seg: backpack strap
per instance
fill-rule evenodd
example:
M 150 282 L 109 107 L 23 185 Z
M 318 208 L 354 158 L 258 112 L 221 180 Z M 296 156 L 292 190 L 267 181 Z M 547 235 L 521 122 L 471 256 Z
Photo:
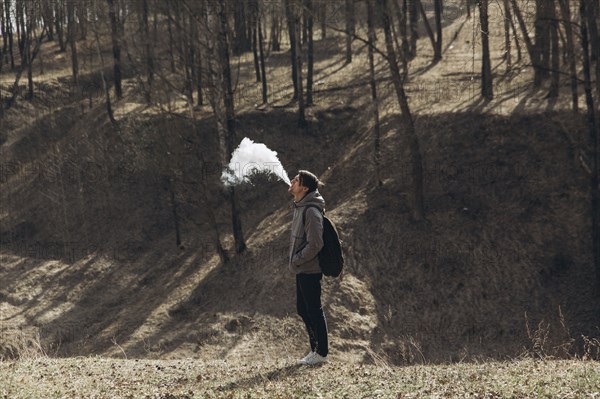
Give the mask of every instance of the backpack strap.
M 302 217 L 303 225 L 304 227 L 305 221 L 305 215 L 308 208 L 314 208 L 319 210 L 322 215 L 326 214 L 325 213 L 325 211 L 320 209 L 317 205 L 308 205 L 304 207 Z

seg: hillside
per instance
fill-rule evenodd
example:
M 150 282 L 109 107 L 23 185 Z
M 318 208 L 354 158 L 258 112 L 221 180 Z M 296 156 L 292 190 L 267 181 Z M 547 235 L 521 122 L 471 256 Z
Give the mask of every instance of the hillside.
M 592 260 L 590 183 L 577 158 L 586 140 L 585 115 L 570 112 L 566 81 L 560 99 L 545 99 L 546 91 L 532 89 L 530 68 L 519 65 L 508 74 L 502 73 L 501 24 L 496 20 L 491 35 L 497 92 L 493 102 L 479 100 L 479 57 L 473 40 L 478 22 L 461 12 L 443 28 L 447 42 L 442 63 L 430 65 L 432 51 L 426 37 L 420 38 L 418 56 L 411 64 L 407 89 L 424 160 L 426 223 L 412 222 L 408 200 L 410 180 L 407 140 L 398 127 L 397 108 L 384 61 L 377 62 L 382 114 L 382 188 L 375 185 L 366 47 L 355 41 L 354 62 L 345 66 L 341 41 L 330 38 L 316 43 L 316 104 L 308 110 L 309 128 L 297 128 L 295 103 L 287 104 L 291 93 L 287 52 L 272 52 L 269 60 L 273 99 L 268 107 L 259 107 L 259 85 L 254 82 L 251 53 L 240 57 L 236 104 L 237 143 L 246 136 L 276 151 L 288 173 L 307 168 L 322 177 L 328 212 L 341 229 L 348 269 L 344 280 L 326 280 L 324 296 L 334 360 L 397 365 L 488 359 L 502 360 L 527 355 L 545 357 L 598 356 L 600 300 Z M 99 356 L 156 359 L 190 358 L 248 362 L 259 352 L 267 356 L 292 358 L 304 351 L 304 332 L 295 311 L 294 282 L 286 269 L 291 200 L 284 184 L 262 175 L 238 189 L 248 252 L 220 265 L 213 239 L 215 224 L 229 253 L 233 247 L 225 189 L 219 184 L 216 124 L 209 106 L 197 107 L 193 120 L 180 102 L 172 113 L 144 105 L 130 70 L 125 98 L 114 105 L 119 129 L 110 126 L 101 96 L 77 100 L 69 90 L 69 69 L 54 43 L 44 43 L 39 57 L 47 60 L 45 73 L 36 73 L 36 97 L 31 101 L 19 100 L 0 120 L 1 142 L 0 282 L 0 358 L 15 358 L 37 352 L 53 357 Z M 176 245 L 173 209 L 178 215 L 182 246 Z M 1 90 L 6 90 L 14 76 L 6 71 L 0 75 Z M 97 71 L 87 77 L 97 82 Z

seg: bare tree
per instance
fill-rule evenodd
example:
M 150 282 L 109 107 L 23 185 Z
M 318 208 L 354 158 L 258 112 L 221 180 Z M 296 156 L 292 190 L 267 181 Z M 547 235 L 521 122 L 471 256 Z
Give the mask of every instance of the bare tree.
M 295 13 L 296 15 L 295 4 L 295 0 L 284 0 L 284 6 L 285 10 L 288 29 L 289 40 L 290 46 L 290 52 L 292 69 L 291 74 L 292 72 L 293 91 L 294 89 L 293 99 L 297 99 L 299 94 L 298 89 L 298 77 L 297 54 L 300 50 L 297 46 L 296 33 L 296 20 Z
M 109 17 L 111 29 L 111 33 L 113 56 L 113 68 L 114 74 L 115 94 L 118 99 L 122 99 L 121 55 L 120 34 L 118 25 L 116 8 L 113 0 L 107 0 L 109 11 Z
M 478 0 L 480 13 L 480 18 L 482 41 L 482 81 L 481 92 L 483 97 L 488 100 L 493 99 L 493 82 L 489 46 L 489 36 L 488 13 L 488 0 Z
M 407 26 L 408 4 L 408 0 L 398 0 L 394 2 L 397 11 L 398 27 L 398 32 L 401 38 L 402 53 L 404 58 L 408 58 L 410 50 L 410 45 L 408 37 Z
M 418 5 L 425 27 L 433 49 L 434 53 L 433 61 L 434 63 L 438 62 L 441 58 L 441 47 L 439 47 L 440 52 L 438 52 L 438 46 L 432 29 L 427 18 L 425 10 L 421 0 L 413 0 L 418 3 Z
M 319 16 L 321 24 L 321 38 L 322 40 L 326 38 L 327 28 L 327 20 L 328 16 L 327 9 L 327 1 L 323 1 L 318 4 L 321 4 L 320 9 L 320 16 Z
M 27 54 L 26 62 L 21 64 L 17 70 L 16 76 L 11 91 L 12 94 L 6 102 L 5 108 L 8 109 L 15 103 L 17 96 L 19 92 L 18 88 L 21 77 L 26 68 L 28 68 L 29 80 L 29 96 L 31 97 L 33 93 L 33 83 L 31 79 L 31 71 L 30 67 L 35 59 L 38 53 L 41 46 L 42 41 L 46 34 L 46 30 L 44 27 L 42 31 L 35 41 L 35 46 L 33 50 L 28 49 Z
M 176 70 L 175 65 L 175 56 L 174 44 L 175 42 L 173 28 L 173 19 L 171 1 L 167 0 L 166 5 L 167 28 L 169 40 L 169 52 L 168 50 L 170 65 L 171 73 L 175 73 Z
M 556 16 L 556 7 L 553 1 L 549 7 L 548 14 L 550 18 L 549 24 L 550 36 L 550 46 L 551 50 L 550 54 L 551 58 L 551 80 L 548 97 L 558 97 L 559 93 L 560 75 L 559 41 L 558 32 L 559 29 L 558 20 Z
M 258 30 L 259 52 L 260 65 L 261 77 L 261 85 L 262 99 L 264 105 L 268 102 L 268 92 L 265 57 L 264 42 L 261 18 L 262 14 L 257 9 L 257 24 Z
M 69 43 L 71 50 L 71 58 L 73 81 L 75 86 L 79 85 L 78 84 L 78 74 L 79 74 L 77 46 L 76 27 L 74 5 L 74 1 L 67 1 L 67 34 Z
M 280 34 L 279 36 L 280 28 L 280 12 L 278 6 L 277 8 L 278 3 L 273 2 L 271 5 L 271 20 L 270 39 L 270 43 L 272 51 L 280 51 Z
M 301 10 L 298 3 L 296 3 L 294 9 L 295 9 L 294 16 L 296 57 L 295 61 L 297 78 L 297 91 L 298 95 L 297 99 L 298 103 L 298 126 L 305 127 L 307 124 L 305 112 L 305 103 L 303 89 L 302 55 L 301 36 L 300 32 L 301 26 L 301 21 L 302 13 L 298 11 Z M 294 2 L 300 2 L 303 0 L 293 0 Z
M 258 0 L 250 0 L 250 8 L 249 12 L 250 16 L 250 29 L 252 33 L 251 37 L 252 41 L 252 48 L 254 64 L 255 70 L 256 82 L 261 82 L 261 77 L 260 64 L 258 50 Z
M 512 10 L 517 19 L 525 44 L 525 46 L 532 62 L 532 64 L 535 57 L 536 57 L 536 53 L 534 49 L 534 46 L 530 38 L 525 21 L 519 8 L 516 0 L 511 0 Z
M 434 61 L 439 61 L 442 57 L 442 15 L 443 11 L 442 0 L 434 0 L 435 19 L 436 29 L 436 44 L 434 54 Z
M 249 28 L 247 10 L 247 0 L 237 0 L 232 2 L 234 9 L 234 26 L 235 36 L 233 48 L 233 53 L 237 55 L 242 54 L 242 53 L 251 49 L 251 39 L 248 34 Z
M 59 48 L 61 52 L 66 52 L 66 47 L 64 37 L 64 5 L 63 0 L 58 0 L 53 2 L 54 6 L 54 17 L 55 27 L 56 33 L 58 38 Z
M 416 57 L 417 51 L 417 41 L 419 37 L 418 28 L 418 21 L 419 15 L 418 6 L 417 2 L 420 0 L 407 0 L 407 5 L 408 17 L 410 29 L 409 52 L 409 59 Z
M 563 23 L 565 28 L 567 44 L 566 45 L 567 54 L 569 65 L 570 81 L 572 100 L 572 108 L 574 113 L 578 113 L 578 83 L 575 52 L 574 51 L 574 44 L 573 25 L 571 19 L 571 14 L 570 7 L 567 0 L 558 0 L 561 11 Z
M 77 23 L 79 34 L 79 39 L 81 40 L 85 40 L 87 36 L 87 14 L 88 10 L 86 6 L 81 4 L 78 4 L 77 11 Z
M 408 103 L 408 100 L 404 90 L 403 83 L 394 48 L 394 42 L 392 36 L 391 20 L 387 0 L 378 0 L 383 22 L 383 26 L 385 37 L 387 56 L 387 61 L 396 95 L 401 111 L 401 125 L 408 138 L 412 169 L 412 206 L 413 216 L 415 220 L 420 221 L 425 218 L 423 187 L 423 174 L 420 147 L 414 124 Z
M 588 38 L 590 45 L 590 58 L 592 62 L 596 62 L 600 56 L 600 42 L 598 30 L 598 21 L 600 4 L 598 4 L 598 1 L 588 1 L 587 3 L 586 16 L 586 23 L 588 34 Z
M 346 41 L 346 62 L 347 64 L 352 62 L 352 42 L 355 35 L 355 9 L 354 0 L 345 0 Z
M 375 173 L 378 186 L 382 186 L 381 171 L 380 133 L 380 122 L 377 87 L 375 72 L 374 53 L 373 47 L 376 45 L 376 38 L 374 20 L 374 0 L 367 0 L 367 14 L 368 36 L 368 48 L 369 70 L 371 94 L 372 105 L 374 126 L 373 127 L 374 151 L 374 157 Z
M 220 139 L 220 148 L 222 164 L 226 165 L 228 164 L 234 149 L 235 129 L 235 117 L 233 93 L 231 78 L 231 71 L 228 40 L 228 19 L 224 2 L 209 2 L 209 6 L 215 18 L 215 33 L 217 64 L 219 69 L 215 83 L 220 85 L 220 93 L 222 100 L 222 104 L 215 104 L 215 112 L 217 116 Z M 231 207 L 232 227 L 236 253 L 241 253 L 245 251 L 246 247 L 243 233 L 240 213 L 234 186 L 229 186 L 229 198 Z
M 7 41 L 6 23 L 4 9 L 4 1 L 0 0 L 0 34 L 3 39 L 3 44 L 0 50 L 0 73 L 2 72 L 2 68 L 5 62 L 5 57 L 7 53 L 8 44 Z
M 307 14 L 307 32 L 308 38 L 307 71 L 307 77 L 306 102 L 307 106 L 313 105 L 313 75 L 314 59 L 313 20 L 314 11 L 313 4 L 313 0 L 305 0 L 305 7 Z
M 115 118 L 113 113 L 112 106 L 110 98 L 109 86 L 104 72 L 104 60 L 101 49 L 100 44 L 100 38 L 99 29 L 95 18 L 92 18 L 91 21 L 92 29 L 94 36 L 95 45 L 96 53 L 100 62 L 100 73 L 103 89 L 105 96 L 105 103 L 108 117 L 113 127 L 117 127 L 117 122 Z M 98 6 L 96 3 L 95 5 L 96 9 Z
M 146 72 L 146 101 L 151 102 L 151 90 L 154 77 L 154 58 L 151 44 L 152 38 L 150 34 L 149 19 L 149 9 L 148 0 L 141 0 L 141 10 L 140 14 L 141 22 L 141 32 L 143 33 L 144 53 Z
M 506 61 L 506 71 L 509 72 L 512 66 L 511 49 L 511 40 L 510 36 L 511 20 L 511 16 L 510 9 L 509 0 L 503 0 L 504 22 L 505 44 L 504 53 L 504 57 Z
M 550 23 L 552 19 L 552 14 L 551 10 L 554 6 L 554 0 L 536 0 L 535 38 L 534 51 L 532 61 L 534 69 L 534 86 L 539 87 L 549 76 L 550 67 L 551 33 L 551 28 Z

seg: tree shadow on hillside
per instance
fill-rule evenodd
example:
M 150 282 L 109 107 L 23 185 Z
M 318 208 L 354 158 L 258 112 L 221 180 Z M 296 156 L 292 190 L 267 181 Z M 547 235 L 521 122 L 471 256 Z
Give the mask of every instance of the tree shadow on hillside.
M 376 189 L 373 178 L 366 192 L 366 210 L 351 223 L 360 227 L 348 241 L 352 251 L 349 271 L 369 283 L 375 302 L 377 325 L 369 339 L 372 349 L 393 364 L 442 363 L 483 358 L 504 359 L 516 357 L 536 343 L 528 339 L 527 328 L 539 328 L 541 320 L 549 324 L 546 350 L 558 357 L 570 356 L 556 348 L 573 337 L 597 336 L 597 320 L 592 316 L 600 307 L 594 291 L 590 235 L 586 227 L 589 213 L 589 183 L 572 156 L 571 145 L 555 121 L 561 120 L 573 127 L 578 142 L 585 142 L 585 123 L 567 111 L 536 116 L 499 116 L 464 113 L 430 116 L 417 122 L 424 162 L 425 209 L 429 223 L 416 223 L 411 220 L 411 174 L 401 155 L 396 159 L 388 158 L 383 166 L 384 187 Z M 570 354 L 579 353 L 581 340 L 575 340 Z M 363 232 L 378 231 L 376 241 Z M 560 325 L 563 316 L 570 335 Z M 361 258 L 370 262 L 363 265 Z
M 6 292 L 7 301 L 21 307 L 9 320 L 27 319 L 28 325 L 38 327 L 43 345 L 49 354 L 57 356 L 110 353 L 121 347 L 127 356 L 145 356 L 150 342 L 189 342 L 190 326 L 211 327 L 210 320 L 202 319 L 209 313 L 220 312 L 233 315 L 262 313 L 284 318 L 294 307 L 290 296 L 285 307 L 278 300 L 288 296 L 284 268 L 287 251 L 287 230 L 275 236 L 265 251 L 251 247 L 246 255 L 206 272 L 206 277 L 179 302 L 166 309 L 168 316 L 162 325 L 147 327 L 150 319 L 173 293 L 198 273 L 198 267 L 206 267 L 216 255 L 209 232 L 192 229 L 189 222 L 181 222 L 186 249 L 175 248 L 169 194 L 154 175 L 163 172 L 158 154 L 143 168 L 126 171 L 137 185 L 128 187 L 130 196 L 119 196 L 117 184 L 82 189 L 88 205 L 77 226 L 68 225 L 70 236 L 82 240 L 73 244 L 82 246 L 73 252 L 41 250 L 38 254 L 19 251 L 19 242 L 48 242 L 53 232 L 39 228 L 42 201 L 30 201 L 20 210 L 29 217 L 15 226 L 6 225 L 0 234 L 4 244 L 8 240 L 17 247 L 3 247 L 4 252 L 28 259 L 1 274 L 5 287 L 17 287 L 23 279 L 40 288 L 29 297 L 20 300 Z M 246 136 L 277 150 L 285 167 L 291 171 L 304 167 L 322 173 L 333 159 L 315 158 L 308 166 L 302 153 L 289 145 L 289 135 L 301 136 L 305 151 L 314 152 L 349 142 L 353 137 L 348 133 L 354 111 L 350 106 L 316 113 L 309 129 L 297 129 L 296 113 L 285 111 L 238 116 L 237 142 Z M 275 215 L 277 225 L 284 223 L 276 213 L 290 200 L 286 188 L 276 181 L 262 181 L 260 191 L 250 185 L 239 189 L 246 237 L 252 237 L 262 220 Z M 188 137 L 191 144 L 200 141 L 199 151 L 210 153 L 211 141 L 202 137 L 211 135 L 215 128 L 201 121 L 196 129 L 150 116 L 139 128 L 135 139 L 150 147 L 149 138 L 155 140 L 162 153 L 179 154 L 172 143 Z M 211 168 L 204 168 L 194 153 L 185 154 L 178 163 L 168 160 L 164 165 L 186 185 L 203 178 L 218 181 L 221 169 L 212 167 L 214 158 L 204 158 Z M 185 198 L 197 198 L 198 191 L 184 191 L 181 186 L 177 192 L 180 215 L 190 216 L 201 211 L 200 206 L 186 203 Z M 239 335 L 224 350 L 224 355 L 235 346 L 244 333 L 238 330 L 234 320 L 223 328 Z M 95 202 L 108 198 L 113 198 L 107 205 L 120 204 L 124 207 L 110 211 L 102 207 L 95 211 Z M 212 184 L 205 184 L 214 203 L 222 202 L 221 196 Z M 229 220 L 227 207 L 216 206 L 215 213 L 219 220 Z M 271 271 L 274 278 L 263 281 L 264 268 L 274 264 L 282 267 Z M 65 199 L 64 207 L 73 219 L 77 216 L 78 208 Z M 67 185 L 67 198 L 78 198 L 79 185 Z M 112 251 L 112 246 L 130 238 L 134 246 Z M 157 138 L 153 136 L 168 129 L 181 133 L 175 137 Z M 110 241 L 107 245 L 93 245 L 92 239 Z M 165 344 L 165 353 L 175 349 L 175 345 Z M 151 334 L 138 333 L 145 325 Z M 242 286 L 230 287 L 231 281 L 238 281 Z M 47 270 L 48 276 L 41 276 L 39 270 Z M 143 233 L 155 223 L 156 229 Z M 58 223 L 47 223 L 56 229 Z M 41 187 L 30 187 L 40 191 Z

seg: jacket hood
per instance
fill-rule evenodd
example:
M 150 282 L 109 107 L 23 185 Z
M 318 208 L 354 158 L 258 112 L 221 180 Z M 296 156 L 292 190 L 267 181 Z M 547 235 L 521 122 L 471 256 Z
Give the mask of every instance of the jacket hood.
M 304 207 L 310 205 L 317 205 L 322 212 L 325 206 L 325 202 L 318 190 L 313 191 L 307 194 L 298 202 L 294 202 L 294 206 L 297 208 L 300 207 Z

